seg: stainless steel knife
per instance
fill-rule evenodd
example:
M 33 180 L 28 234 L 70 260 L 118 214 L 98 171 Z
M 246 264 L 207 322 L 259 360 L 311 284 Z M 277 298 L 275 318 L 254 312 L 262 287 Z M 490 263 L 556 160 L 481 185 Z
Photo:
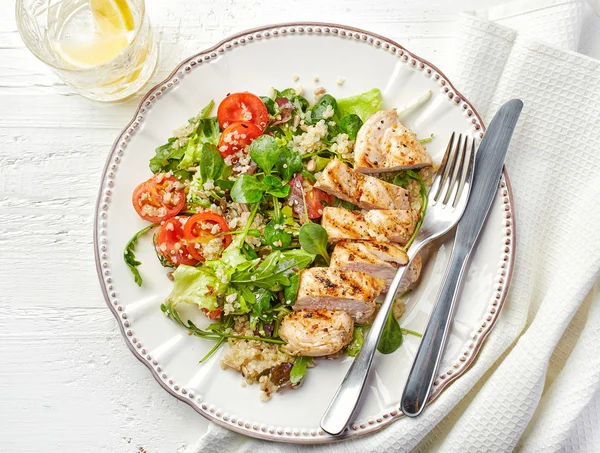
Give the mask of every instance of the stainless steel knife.
M 522 101 L 514 99 L 504 104 L 493 117 L 476 153 L 470 197 L 464 213 L 458 224 L 453 248 L 449 264 L 434 307 L 407 380 L 401 401 L 401 410 L 406 416 L 415 417 L 420 415 L 430 394 L 432 385 L 442 358 L 457 299 L 458 293 L 468 260 L 483 226 L 497 190 L 509 144 L 523 105 Z

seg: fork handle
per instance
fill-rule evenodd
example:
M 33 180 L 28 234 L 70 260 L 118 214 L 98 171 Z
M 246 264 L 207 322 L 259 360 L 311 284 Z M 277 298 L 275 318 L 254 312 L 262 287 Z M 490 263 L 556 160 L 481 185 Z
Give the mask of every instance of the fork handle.
M 333 435 L 338 435 L 342 433 L 356 411 L 368 377 L 372 361 L 388 315 L 393 305 L 398 288 L 410 264 L 410 262 L 398 270 L 391 283 L 387 294 L 361 348 L 359 353 L 351 365 L 342 383 L 331 401 L 322 418 L 320 424 L 321 428 L 326 432 Z M 423 244 L 413 244 L 413 248 L 409 253 L 411 260 L 418 252 Z
M 432 385 L 442 358 L 448 335 L 457 298 L 458 291 L 464 272 L 469 253 L 467 248 L 455 243 L 442 285 L 415 358 L 403 392 L 400 408 L 404 414 L 410 417 L 417 417 L 423 410 L 430 394 Z

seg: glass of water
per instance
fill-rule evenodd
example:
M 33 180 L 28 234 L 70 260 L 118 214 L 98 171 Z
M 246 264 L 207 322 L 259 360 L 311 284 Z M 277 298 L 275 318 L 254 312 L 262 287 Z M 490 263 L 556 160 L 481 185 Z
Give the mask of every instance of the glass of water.
M 82 95 L 88 98 L 101 101 L 115 101 L 128 97 L 142 88 L 152 75 L 156 66 L 158 51 L 145 10 L 144 0 L 16 0 L 16 15 L 18 28 L 26 45 L 33 54 Z

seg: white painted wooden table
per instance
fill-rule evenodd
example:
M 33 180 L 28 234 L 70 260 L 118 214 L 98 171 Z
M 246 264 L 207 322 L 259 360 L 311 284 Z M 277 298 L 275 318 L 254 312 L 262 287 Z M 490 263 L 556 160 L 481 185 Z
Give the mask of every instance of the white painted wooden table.
M 92 241 L 93 209 L 101 171 L 111 143 L 135 110 L 139 96 L 120 104 L 95 103 L 78 96 L 29 53 L 20 39 L 14 19 L 14 0 L 0 0 L 0 251 L 0 362 L 0 453 L 51 452 L 132 453 L 144 450 L 149 453 L 179 452 L 203 434 L 209 424 L 191 408 L 166 394 L 126 347 L 101 294 L 95 270 Z M 160 44 L 159 66 L 151 85 L 163 79 L 179 61 L 235 32 L 263 24 L 302 20 L 318 20 L 357 26 L 392 38 L 443 69 L 451 65 L 451 45 L 457 11 L 488 7 L 502 0 L 387 0 L 373 1 L 273 0 L 147 0 L 147 8 Z

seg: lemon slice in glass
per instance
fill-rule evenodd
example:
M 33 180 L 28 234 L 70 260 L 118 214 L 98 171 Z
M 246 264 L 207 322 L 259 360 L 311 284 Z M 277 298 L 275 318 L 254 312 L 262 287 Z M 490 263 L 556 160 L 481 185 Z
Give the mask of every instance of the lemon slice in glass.
M 90 0 L 90 4 L 93 15 L 99 26 L 103 28 L 112 26 L 113 30 L 105 30 L 111 34 L 115 34 L 115 31 L 127 32 L 135 30 L 135 24 L 134 17 L 129 5 L 126 0 Z

